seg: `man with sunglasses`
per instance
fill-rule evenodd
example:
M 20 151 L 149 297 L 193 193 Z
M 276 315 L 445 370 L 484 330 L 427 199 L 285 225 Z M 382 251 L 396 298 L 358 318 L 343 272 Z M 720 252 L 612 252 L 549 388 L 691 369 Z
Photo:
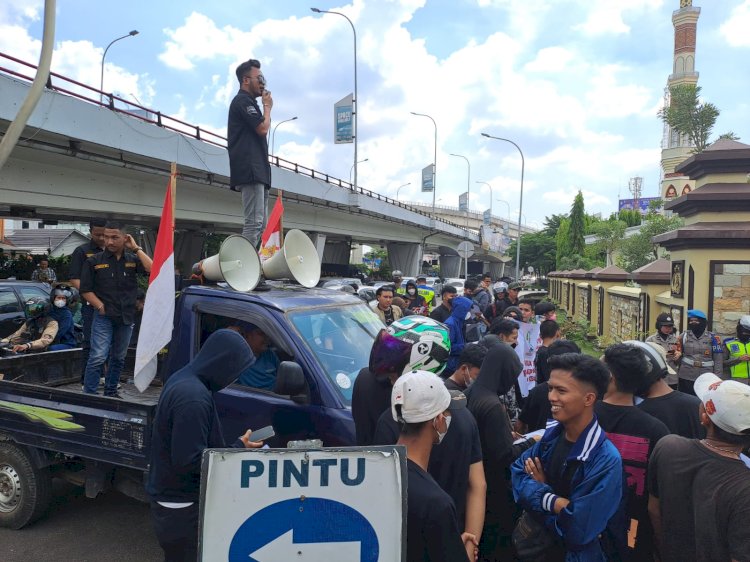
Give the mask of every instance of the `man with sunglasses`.
M 230 185 L 233 190 L 241 192 L 242 197 L 244 220 L 242 235 L 257 247 L 268 216 L 268 195 L 271 185 L 271 170 L 268 158 L 268 148 L 267 135 L 271 126 L 271 111 L 273 104 L 271 92 L 265 89 L 266 81 L 260 70 L 261 65 L 258 60 L 250 59 L 240 64 L 236 69 L 236 75 L 241 88 L 230 104 L 228 115 L 228 151 L 230 163 Z M 259 96 L 262 100 L 263 112 L 256 101 Z

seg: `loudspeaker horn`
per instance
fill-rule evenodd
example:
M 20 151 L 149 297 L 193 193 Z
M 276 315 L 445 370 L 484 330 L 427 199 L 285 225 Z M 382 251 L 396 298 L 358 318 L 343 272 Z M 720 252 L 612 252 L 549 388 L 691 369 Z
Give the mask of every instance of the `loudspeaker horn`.
M 237 235 L 231 235 L 225 239 L 220 248 L 219 253 L 203 260 L 193 265 L 193 273 L 211 281 L 225 281 L 229 287 L 237 291 L 245 292 L 253 290 L 260 283 L 261 267 L 257 252 L 250 242 L 244 237 Z
M 267 279 L 290 279 L 307 288 L 315 287 L 320 280 L 321 270 L 321 265 L 317 251 L 311 240 L 301 230 L 293 229 L 286 233 L 283 247 L 270 258 L 263 263 L 263 273 Z

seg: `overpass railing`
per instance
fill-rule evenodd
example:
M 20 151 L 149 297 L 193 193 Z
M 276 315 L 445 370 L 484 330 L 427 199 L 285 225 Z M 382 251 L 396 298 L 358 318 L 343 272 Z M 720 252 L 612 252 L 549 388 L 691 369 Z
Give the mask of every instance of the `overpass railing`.
M 150 108 L 72 79 L 55 72 L 50 72 L 46 85 L 47 89 L 56 91 L 137 119 L 223 148 L 227 147 L 227 138 L 221 135 Z M 318 180 L 400 207 L 463 231 L 465 235 L 477 234 L 456 223 L 435 217 L 421 209 L 359 186 L 324 173 L 270 154 L 268 159 L 272 165 Z M 32 83 L 35 77 L 23 72 L 36 71 L 37 65 L 22 60 L 7 54 L 0 52 L 0 72 L 7 74 Z M 121 104 L 128 107 L 123 107 L 116 105 Z

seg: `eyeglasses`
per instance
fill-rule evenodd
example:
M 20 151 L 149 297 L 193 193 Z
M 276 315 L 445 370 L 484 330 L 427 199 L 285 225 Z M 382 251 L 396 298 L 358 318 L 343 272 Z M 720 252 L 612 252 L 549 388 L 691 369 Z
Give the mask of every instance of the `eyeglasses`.
M 250 75 L 245 75 L 244 77 L 249 79 L 256 78 L 258 82 L 261 86 L 265 86 L 267 82 L 263 74 L 261 73 L 254 77 Z

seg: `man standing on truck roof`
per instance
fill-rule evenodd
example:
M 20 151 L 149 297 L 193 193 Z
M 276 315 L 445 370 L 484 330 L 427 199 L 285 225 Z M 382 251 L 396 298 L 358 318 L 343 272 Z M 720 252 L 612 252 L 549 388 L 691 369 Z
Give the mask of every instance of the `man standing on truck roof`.
M 71 285 L 80 291 L 80 284 L 81 274 L 87 259 L 103 251 L 105 246 L 104 233 L 106 221 L 102 219 L 96 218 L 89 221 L 91 240 L 79 246 L 73 251 L 69 267 L 69 279 Z M 83 325 L 83 338 L 81 344 L 82 351 L 81 356 L 81 384 L 83 384 L 90 351 L 91 328 L 95 311 L 93 307 L 84 299 L 82 305 L 81 313 Z
M 200 478 L 202 453 L 205 449 L 226 447 L 213 395 L 235 381 L 239 375 L 253 364 L 255 358 L 246 341 L 238 332 L 228 329 L 219 329 L 210 336 L 190 363 L 169 377 L 159 398 L 152 431 L 150 467 L 146 489 L 151 498 L 151 511 L 155 532 L 165 555 L 165 562 L 193 561 L 197 559 Z M 231 446 L 235 447 L 260 448 L 263 442 L 253 442 L 249 439 L 252 432 L 249 430 Z
M 81 275 L 80 286 L 81 296 L 93 306 L 97 313 L 93 318 L 91 332 L 91 350 L 84 377 L 84 389 L 86 393 L 96 394 L 104 362 L 110 358 L 103 395 L 118 398 L 117 387 L 127 351 L 134 322 L 137 291 L 137 275 L 151 271 L 152 260 L 125 230 L 121 223 L 109 222 L 104 226 L 105 250 L 87 259 Z
M 271 113 L 273 102 L 270 91 L 265 89 L 266 81 L 260 69 L 262 64 L 257 60 L 251 59 L 240 64 L 236 69 L 236 76 L 239 82 L 240 88 L 230 105 L 228 116 L 228 151 L 230 163 L 230 185 L 233 190 L 240 191 L 242 198 L 244 221 L 242 235 L 257 248 L 268 216 L 268 196 L 271 186 L 271 169 L 268 159 L 268 148 L 267 135 L 271 126 Z M 262 100 L 263 113 L 256 101 L 259 96 Z

